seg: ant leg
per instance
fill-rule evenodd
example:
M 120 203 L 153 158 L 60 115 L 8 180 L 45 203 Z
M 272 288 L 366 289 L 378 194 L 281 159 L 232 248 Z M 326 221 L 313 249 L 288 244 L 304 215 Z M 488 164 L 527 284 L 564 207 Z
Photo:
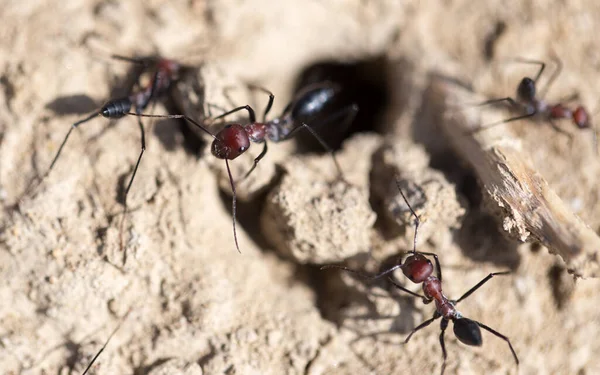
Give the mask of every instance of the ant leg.
M 461 301 L 465 299 L 469 296 L 484 284 L 488 281 L 495 276 L 502 275 L 506 275 L 512 273 L 509 271 L 505 271 L 503 272 L 499 272 L 491 273 L 474 286 L 460 297 L 460 298 L 455 301 L 454 300 L 454 304 L 458 304 Z
M 422 299 L 423 301 L 423 303 L 427 304 L 432 301 L 425 296 L 411 291 L 402 286 L 397 283 L 390 277 L 388 277 L 389 281 L 397 288 L 411 295 Z
M 119 234 L 120 240 L 120 249 L 123 250 L 123 232 L 125 219 L 128 212 L 127 198 L 134 179 L 136 174 L 146 147 L 145 142 L 145 133 L 141 117 L 138 117 L 138 124 L 140 129 L 141 137 L 141 150 L 136 163 L 131 177 L 129 181 L 125 191 L 123 200 L 124 210 L 122 218 L 121 218 Z M 126 253 L 124 253 L 124 264 L 126 260 Z
M 323 266 L 319 269 L 321 270 L 332 269 L 339 269 L 353 273 L 358 275 L 361 277 L 373 280 L 380 278 L 391 273 L 400 268 L 402 268 L 402 267 L 401 263 L 389 269 L 384 271 L 379 274 L 374 275 L 370 275 L 359 272 L 343 266 L 333 265 L 329 265 Z
M 521 63 L 538 65 L 541 67 L 540 68 L 534 80 L 534 83 L 538 83 L 537 82 L 544 70 L 546 65 L 544 62 L 538 60 L 534 60 L 517 57 L 513 60 Z
M 420 220 L 418 216 L 408 201 L 400 186 L 400 183 L 398 179 L 395 180 L 398 189 L 400 193 L 406 204 L 410 210 L 415 219 L 415 232 L 413 242 L 413 253 L 416 253 L 417 236 L 418 230 L 420 224 Z M 441 277 L 440 280 L 441 282 Z
M 553 129 L 554 130 L 560 134 L 561 134 L 567 137 L 568 139 L 569 145 L 571 145 L 573 140 L 573 135 L 557 126 L 555 121 L 551 120 L 553 119 L 548 119 L 549 124 L 550 124 Z
M 562 72 L 563 66 L 562 62 L 557 55 L 553 52 L 552 55 L 552 59 L 556 66 L 555 70 L 547 81 L 544 87 L 540 90 L 538 96 L 543 99 L 556 79 L 560 74 Z
M 441 375 L 443 375 L 446 367 L 447 353 L 445 346 L 444 335 L 445 335 L 445 331 L 448 326 L 448 320 L 446 319 L 442 319 L 441 324 L 440 322 L 441 332 L 439 338 L 440 344 L 442 349 L 443 361 L 441 372 Z
M 535 116 L 537 113 L 537 111 L 531 111 L 533 112 L 522 115 L 503 120 L 485 125 L 481 125 L 468 131 L 467 134 L 474 134 L 492 127 L 495 126 L 527 118 Z M 507 98 L 494 99 L 483 102 L 476 106 L 479 106 L 501 102 L 505 101 L 509 103 L 513 108 L 518 108 L 519 106 L 517 102 L 513 99 L 509 97 L 505 97 Z
M 256 118 L 254 110 L 248 105 L 244 105 L 246 106 L 241 106 L 234 109 L 226 112 L 212 119 L 215 121 L 228 115 L 242 110 L 247 110 L 249 115 L 249 119 L 250 123 L 254 123 L 256 122 Z
M 42 176 L 37 179 L 37 183 L 32 183 L 25 191 L 22 195 L 27 195 L 40 185 L 44 179 L 48 176 L 51 171 L 59 158 L 66 143 L 70 136 L 72 131 L 80 125 L 100 115 L 100 111 L 98 111 L 91 114 L 87 117 L 74 123 L 71 127 L 67 133 L 50 165 L 46 171 Z
M 343 108 L 329 115 L 318 121 L 321 126 L 325 124 L 329 123 L 333 121 L 339 117 L 345 116 L 340 124 L 338 128 L 339 133 L 344 133 L 355 118 L 359 110 L 359 106 L 354 103 Z
M 236 213 L 237 215 L 236 201 L 237 201 L 235 185 L 230 169 L 229 164 L 227 159 L 224 159 L 226 164 L 227 170 L 231 185 L 233 197 L 232 198 L 232 207 L 233 225 L 233 229 L 234 239 L 237 251 L 241 253 L 238 242 L 236 228 Z
M 263 149 L 261 152 L 254 160 L 253 166 L 251 168 L 245 175 L 242 180 L 246 179 L 256 167 L 259 161 L 266 155 L 268 147 L 266 141 L 262 142 L 264 143 Z
M 148 58 L 137 58 L 124 56 L 116 54 L 114 54 L 110 57 L 116 60 L 124 61 L 130 63 L 142 65 L 142 66 L 147 67 L 150 65 L 149 60 Z
M 218 105 L 211 103 L 205 102 L 206 107 L 208 115 L 208 118 L 212 118 L 212 113 L 211 108 L 214 108 L 222 112 L 224 112 L 228 110 Z
M 138 117 L 159 118 L 182 119 L 183 119 L 194 125 L 215 139 L 217 139 L 215 135 L 211 133 L 208 129 L 196 121 L 185 115 L 156 115 L 144 114 L 131 112 L 127 112 L 124 114 Z
M 511 351 L 518 367 L 519 364 L 519 360 L 515 351 L 511 344 L 509 338 L 505 336 L 491 328 L 477 321 L 474 321 L 477 325 L 493 334 L 507 342 Z
M 308 130 L 311 134 L 321 145 L 332 157 L 335 165 L 338 171 L 340 177 L 343 179 L 343 173 L 341 168 L 338 162 L 333 149 L 327 145 L 327 143 L 309 126 L 305 123 L 303 123 L 291 131 L 284 139 L 288 139 L 292 138 L 295 133 L 304 128 L 304 129 Z
M 274 101 L 274 96 L 272 92 L 260 86 L 259 86 L 251 84 L 247 86 L 252 90 L 256 90 L 261 91 L 265 93 L 269 96 L 269 100 L 265 109 L 263 113 L 263 117 L 261 121 L 266 122 L 266 119 L 267 115 L 271 109 Z
M 423 328 L 427 327 L 429 325 L 434 321 L 440 317 L 441 316 L 436 313 L 433 317 L 423 322 L 412 330 L 405 340 L 405 344 L 408 343 L 408 342 L 413 335 L 415 333 Z

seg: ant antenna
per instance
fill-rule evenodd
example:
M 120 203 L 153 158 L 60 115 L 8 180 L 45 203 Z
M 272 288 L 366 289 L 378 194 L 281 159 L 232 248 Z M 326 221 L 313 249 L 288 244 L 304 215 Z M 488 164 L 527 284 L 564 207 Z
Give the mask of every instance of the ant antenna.
M 397 178 L 395 181 L 399 191 L 405 202 L 415 219 L 415 232 L 413 242 L 413 253 L 416 253 L 418 228 L 420 224 L 420 220 L 418 216 L 411 206 L 402 190 L 400 186 L 400 182 Z
M 82 375 L 86 375 L 87 373 L 91 368 L 97 359 L 105 349 L 113 337 L 119 329 L 130 313 L 132 309 L 130 308 L 126 313 L 118 324 L 109 336 L 106 341 L 102 347 L 96 354 L 86 368 L 82 374 Z
M 205 127 L 196 121 L 185 115 L 161 115 L 141 114 L 133 112 L 126 112 L 127 115 L 135 116 L 139 117 L 158 118 L 181 119 L 183 119 L 189 122 L 203 131 L 215 139 L 218 138 L 213 134 Z
M 238 242 L 236 228 L 236 216 L 237 212 L 236 203 L 237 202 L 236 195 L 236 190 L 235 185 L 230 168 L 228 161 L 228 159 L 224 159 L 225 161 L 228 174 L 230 181 L 233 196 L 232 201 L 232 207 L 233 227 L 234 239 L 237 251 L 241 253 Z

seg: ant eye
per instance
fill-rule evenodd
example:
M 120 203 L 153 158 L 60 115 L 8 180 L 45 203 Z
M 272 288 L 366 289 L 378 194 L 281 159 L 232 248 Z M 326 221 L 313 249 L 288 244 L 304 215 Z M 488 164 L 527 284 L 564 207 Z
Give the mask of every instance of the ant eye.
M 239 148 L 238 151 L 240 153 L 241 153 L 247 150 L 247 149 L 248 148 L 243 146 Z

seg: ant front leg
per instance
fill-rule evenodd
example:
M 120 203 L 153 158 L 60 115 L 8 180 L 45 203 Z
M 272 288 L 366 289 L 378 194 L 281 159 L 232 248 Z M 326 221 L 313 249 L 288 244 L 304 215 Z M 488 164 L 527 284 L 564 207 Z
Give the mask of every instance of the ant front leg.
M 261 91 L 269 96 L 269 99 L 266 107 L 263 113 L 262 121 L 266 123 L 266 118 L 272 107 L 274 100 L 274 94 L 270 91 L 260 86 L 259 86 L 251 84 L 247 86 L 252 90 L 254 90 Z
M 213 121 L 223 118 L 229 115 L 242 110 L 247 110 L 248 112 L 249 118 L 249 122 L 251 123 L 255 123 L 256 121 L 256 116 L 254 111 L 251 106 L 247 105 L 243 106 L 241 106 L 233 109 L 222 114 L 214 118 Z
M 141 58 L 129 57 L 116 54 L 114 54 L 110 56 L 113 58 L 113 59 L 123 61 L 134 64 L 141 65 L 145 68 L 149 67 L 151 65 L 150 60 L 152 59 L 145 58 Z
M 399 269 L 403 268 L 402 267 L 401 263 L 397 265 L 392 267 L 391 268 L 380 273 L 375 275 L 370 275 L 359 272 L 343 266 L 334 265 L 330 265 L 322 266 L 319 270 L 334 269 L 339 269 L 356 274 L 361 277 L 373 280 L 378 279 L 391 273 L 398 269 Z
M 429 304 L 432 300 L 433 299 L 429 299 L 425 296 L 411 291 L 395 282 L 392 278 L 393 277 L 388 277 L 389 281 L 397 288 L 415 297 L 421 298 L 424 304 Z
M 257 165 L 262 158 L 266 155 L 268 148 L 266 140 L 264 141 L 263 142 L 263 149 L 259 155 L 254 159 L 253 165 L 250 170 L 246 173 L 242 180 L 246 179 L 253 171 L 257 166 Z

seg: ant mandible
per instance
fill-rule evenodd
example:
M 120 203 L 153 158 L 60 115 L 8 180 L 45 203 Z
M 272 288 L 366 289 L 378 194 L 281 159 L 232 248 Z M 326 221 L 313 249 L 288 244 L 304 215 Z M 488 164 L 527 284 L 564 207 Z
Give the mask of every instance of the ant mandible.
M 536 93 L 536 86 L 538 81 L 546 67 L 545 63 L 541 61 L 519 58 L 514 59 L 514 61 L 527 64 L 532 64 L 540 66 L 535 78 L 525 77 L 520 81 L 516 91 L 516 98 L 507 97 L 488 100 L 476 105 L 478 106 L 506 102 L 510 105 L 511 109 L 519 115 L 504 120 L 480 126 L 470 131 L 470 133 L 476 133 L 494 126 L 503 124 L 527 118 L 532 118 L 536 117 L 549 123 L 553 129 L 559 133 L 567 136 L 570 142 L 573 135 L 557 126 L 554 120 L 569 119 L 580 129 L 585 129 L 592 128 L 593 132 L 593 142 L 595 151 L 598 152 L 597 137 L 597 130 L 593 127 L 589 113 L 581 104 L 573 109 L 564 104 L 578 99 L 579 95 L 574 94 L 562 99 L 557 103 L 551 104 L 542 99 L 561 72 L 563 67 L 561 60 L 557 56 L 553 56 L 553 60 L 556 64 L 556 68 L 539 94 Z
M 47 171 L 39 178 L 37 184 L 33 184 L 25 191 L 24 195 L 26 195 L 42 183 L 54 167 L 59 157 L 73 130 L 83 124 L 99 116 L 110 119 L 118 119 L 128 114 L 133 107 L 138 118 L 138 124 L 141 136 L 141 150 L 130 178 L 125 190 L 123 199 L 124 211 L 120 226 L 120 248 L 123 249 L 123 241 L 122 236 L 124 220 L 128 212 L 127 197 L 146 148 L 144 127 L 140 116 L 150 103 L 169 89 L 172 83 L 178 79 L 182 66 L 174 60 L 163 58 L 133 58 L 116 55 L 112 55 L 112 58 L 136 64 L 142 65 L 146 70 L 150 69 L 154 71 L 150 80 L 147 85 L 132 93 L 128 96 L 108 101 L 98 110 L 81 120 L 74 123 L 68 131 L 61 144 Z
M 442 293 L 442 273 L 438 257 L 435 253 L 417 252 L 416 248 L 417 236 L 420 220 L 411 206 L 403 192 L 398 181 L 396 181 L 397 186 L 415 221 L 415 233 L 413 243 L 413 249 L 404 261 L 376 275 L 369 275 L 341 266 L 333 265 L 323 266 L 320 270 L 335 268 L 354 273 L 364 278 L 377 279 L 390 274 L 400 268 L 404 275 L 415 284 L 422 284 L 424 295 L 413 292 L 398 284 L 389 276 L 387 276 L 395 287 L 414 296 L 422 299 L 425 304 L 435 302 L 436 310 L 432 318 L 426 320 L 413 329 L 405 340 L 406 344 L 414 334 L 441 317 L 441 332 L 439 338 L 443 356 L 443 362 L 441 371 L 443 375 L 446 367 L 447 354 L 445 346 L 444 335 L 450 321 L 454 322 L 453 329 L 454 334 L 462 343 L 472 346 L 482 346 L 481 328 L 506 341 L 518 366 L 519 362 L 517 355 L 512 346 L 509 338 L 480 322 L 464 317 L 456 308 L 457 304 L 468 297 L 488 281 L 495 276 L 509 274 L 509 271 L 491 273 L 456 300 L 450 300 Z M 434 257 L 437 276 L 432 275 L 434 268 L 432 262 L 425 255 Z

